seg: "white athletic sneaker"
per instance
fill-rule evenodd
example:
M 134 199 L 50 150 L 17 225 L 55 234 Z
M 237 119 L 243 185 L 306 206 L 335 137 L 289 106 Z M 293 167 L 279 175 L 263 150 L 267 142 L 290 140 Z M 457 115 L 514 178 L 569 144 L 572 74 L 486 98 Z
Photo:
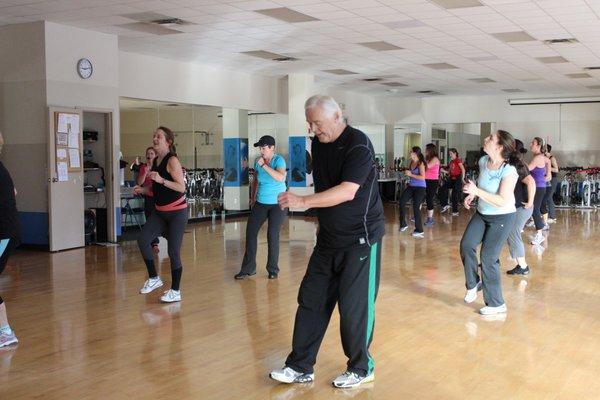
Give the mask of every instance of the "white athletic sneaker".
M 169 303 L 182 301 L 181 300 L 181 291 L 176 291 L 172 289 L 168 289 L 170 290 L 165 291 L 163 295 L 160 299 L 163 302 Z
M 460 215 L 459 212 L 454 213 L 453 211 L 452 216 L 456 217 Z
M 284 383 L 306 383 L 313 382 L 314 378 L 314 373 L 308 374 L 302 373 L 295 370 L 287 366 L 282 367 L 284 368 L 274 370 L 270 372 L 269 377 L 274 380 Z
M 532 245 L 539 245 L 546 240 L 542 233 L 536 233 L 531 242 Z
M 470 289 L 467 290 L 464 299 L 465 303 L 470 303 L 474 302 L 477 298 L 477 294 L 481 289 L 481 281 L 479 281 L 474 288 Z
M 141 295 L 142 294 L 147 294 L 160 287 L 164 285 L 160 277 L 156 277 L 154 278 L 150 278 L 146 280 L 143 286 L 140 290 Z
M 450 210 L 451 207 L 448 205 L 444 205 L 446 206 L 443 206 L 440 212 L 441 213 L 443 213 L 449 210 Z
M 549 225 L 547 224 L 546 223 L 542 229 L 544 231 L 549 231 L 550 229 Z
M 547 223 L 550 224 L 554 224 L 558 221 L 556 219 L 548 218 Z
M 531 220 L 525 225 L 528 227 L 533 227 L 535 226 L 535 222 L 532 220 Z
M 0 333 L 0 348 L 5 346 L 9 346 L 9 345 L 18 343 L 18 340 L 13 330 L 10 334 L 6 333 Z
M 374 381 L 374 372 L 368 375 L 363 377 L 359 376 L 357 373 L 346 371 L 341 375 L 336 378 L 332 381 L 332 385 L 337 388 L 353 388 L 358 386 L 361 384 L 370 382 Z
M 421 232 L 413 231 L 411 235 L 414 237 L 422 238 L 426 237 L 424 235 L 424 232 Z
M 399 228 L 400 232 L 403 232 L 407 230 L 408 228 L 408 226 L 404 226 Z
M 507 308 L 506 304 L 502 304 L 501 306 L 493 307 L 488 306 L 484 307 L 479 310 L 480 314 L 485 315 L 494 315 L 507 312 Z

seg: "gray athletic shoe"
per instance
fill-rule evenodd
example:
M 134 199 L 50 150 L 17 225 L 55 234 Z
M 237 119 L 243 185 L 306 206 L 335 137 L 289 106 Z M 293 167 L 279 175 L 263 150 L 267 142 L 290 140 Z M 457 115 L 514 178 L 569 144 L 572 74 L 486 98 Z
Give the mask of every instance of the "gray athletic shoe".
M 18 343 L 18 340 L 13 330 L 10 334 L 4 333 L 0 333 L 0 348 L 6 346 L 7 346 Z
M 337 388 L 353 388 L 358 386 L 362 384 L 374 381 L 374 372 L 368 375 L 363 377 L 354 372 L 346 371 L 341 375 L 336 378 L 332 381 L 332 385 Z
M 308 374 L 296 371 L 290 367 L 286 366 L 285 367 L 271 371 L 269 377 L 274 380 L 284 383 L 308 383 L 314 381 L 314 373 Z

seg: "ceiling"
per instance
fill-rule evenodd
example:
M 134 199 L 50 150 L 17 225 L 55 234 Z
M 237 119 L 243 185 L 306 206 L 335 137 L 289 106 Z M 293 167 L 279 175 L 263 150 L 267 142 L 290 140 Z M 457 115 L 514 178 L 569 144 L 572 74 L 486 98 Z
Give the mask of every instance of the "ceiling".
M 586 70 L 585 67 L 600 67 L 600 0 L 257 0 L 253 1 L 209 0 L 154 0 L 142 1 L 120 0 L 0 0 L 0 25 L 43 20 L 119 35 L 120 50 L 153 55 L 176 60 L 214 64 L 268 76 L 283 76 L 292 72 L 309 72 L 314 74 L 318 83 L 378 95 L 405 96 L 432 95 L 417 92 L 431 91 L 446 95 L 504 95 L 508 93 L 572 95 L 600 93 L 600 70 Z M 151 26 L 142 18 L 149 12 L 184 20 L 189 24 Z M 546 44 L 544 40 L 576 38 L 576 43 Z M 272 53 L 298 60 L 278 62 L 270 59 Z M 367 78 L 382 78 L 378 81 L 364 82 Z
M 170 103 L 157 101 L 126 98 L 120 98 L 120 110 L 131 111 L 140 111 L 155 110 L 159 111 L 170 110 L 180 110 L 201 109 L 207 111 L 221 112 L 223 108 L 219 107 L 199 105 L 193 105 L 181 103 Z

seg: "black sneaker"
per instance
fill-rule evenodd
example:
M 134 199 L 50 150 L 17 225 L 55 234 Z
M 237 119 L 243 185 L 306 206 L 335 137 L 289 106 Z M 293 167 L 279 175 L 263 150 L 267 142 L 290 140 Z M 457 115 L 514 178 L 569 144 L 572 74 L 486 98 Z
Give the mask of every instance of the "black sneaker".
M 254 275 L 256 274 L 256 272 L 248 273 L 242 272 L 240 272 L 234 276 L 235 279 L 240 280 L 241 280 Z
M 522 269 L 520 265 L 517 265 L 516 267 L 512 269 L 507 271 L 507 274 L 512 275 L 525 275 L 529 274 L 530 270 L 528 266 Z
M 268 279 L 276 279 L 278 278 L 278 274 L 276 273 L 269 273 L 268 275 Z

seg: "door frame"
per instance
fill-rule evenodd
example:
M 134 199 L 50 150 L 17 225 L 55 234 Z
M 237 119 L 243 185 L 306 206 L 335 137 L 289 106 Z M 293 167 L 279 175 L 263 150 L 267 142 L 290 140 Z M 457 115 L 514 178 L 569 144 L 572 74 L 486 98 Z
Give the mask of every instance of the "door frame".
M 108 242 L 117 243 L 116 209 L 115 204 L 115 195 L 119 194 L 119 188 L 115 186 L 115 180 L 114 165 L 115 167 L 114 131 L 113 127 L 115 110 L 107 108 L 81 107 L 83 121 L 83 112 L 105 114 L 106 131 L 105 148 L 105 195 L 107 211 Z M 82 128 L 83 131 L 83 123 Z

